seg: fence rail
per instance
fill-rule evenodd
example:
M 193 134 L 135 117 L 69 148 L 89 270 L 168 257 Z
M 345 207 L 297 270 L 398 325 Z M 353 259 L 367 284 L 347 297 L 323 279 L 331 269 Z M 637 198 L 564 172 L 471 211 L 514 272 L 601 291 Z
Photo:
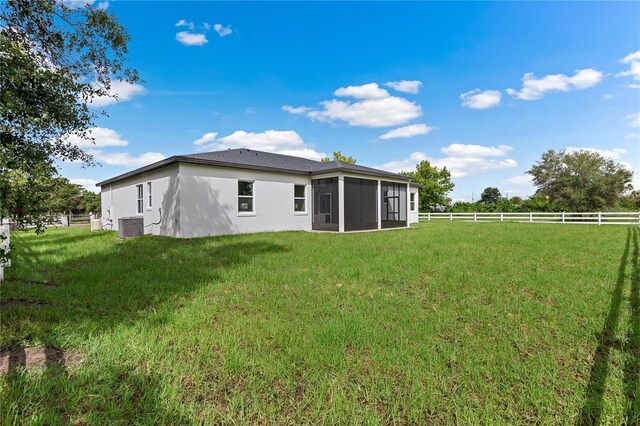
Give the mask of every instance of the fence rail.
M 613 225 L 640 225 L 640 212 L 464 212 L 456 213 L 451 212 L 447 213 L 419 213 L 419 221 L 446 220 L 458 220 L 478 222 L 518 222 L 541 223 L 582 224 Z

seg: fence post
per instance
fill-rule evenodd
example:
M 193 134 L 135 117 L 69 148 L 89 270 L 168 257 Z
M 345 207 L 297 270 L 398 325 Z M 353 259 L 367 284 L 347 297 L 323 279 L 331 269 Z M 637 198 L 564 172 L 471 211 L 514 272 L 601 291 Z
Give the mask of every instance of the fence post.
M 453 218 L 453 212 L 450 212 L 450 219 L 452 222 Z
M 529 217 L 529 222 L 532 223 L 533 221 L 533 212 L 530 212 Z
M 500 212 L 500 221 L 503 222 L 504 220 L 504 212 Z
M 477 222 L 477 212 L 474 212 L 474 222 Z
M 598 212 L 598 225 L 601 225 L 602 223 L 602 219 L 601 212 Z
M 640 211 L 638 214 L 638 224 L 640 227 Z
M 563 210 L 562 215 L 562 224 L 565 224 L 565 213 Z
M 429 211 L 427 214 L 428 220 L 429 222 L 431 220 L 431 216 Z

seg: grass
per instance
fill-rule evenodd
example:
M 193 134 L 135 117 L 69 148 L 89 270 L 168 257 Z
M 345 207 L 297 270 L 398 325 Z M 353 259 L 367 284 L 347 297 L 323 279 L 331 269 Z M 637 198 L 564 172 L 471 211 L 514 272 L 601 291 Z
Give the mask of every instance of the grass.
M 47 304 L 4 308 L 0 314 L 0 348 L 47 345 L 85 353 L 85 362 L 72 369 L 52 367 L 42 372 L 15 371 L 0 378 L 0 423 L 66 424 L 249 423 L 305 424 L 476 423 L 505 424 L 638 424 L 640 420 L 640 304 L 639 229 L 625 227 L 442 222 L 419 224 L 415 229 L 345 235 L 293 232 L 182 240 L 151 236 L 121 241 L 113 232 L 90 233 L 86 228 L 50 229 L 43 235 L 13 233 L 14 261 L 1 288 L 1 300 L 29 299 Z

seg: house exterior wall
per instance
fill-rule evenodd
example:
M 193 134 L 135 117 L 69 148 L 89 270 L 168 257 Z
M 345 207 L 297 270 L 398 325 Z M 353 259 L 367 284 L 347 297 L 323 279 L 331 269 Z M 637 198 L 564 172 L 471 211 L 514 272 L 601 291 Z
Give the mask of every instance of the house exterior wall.
M 415 201 L 415 209 L 413 212 L 410 208 L 408 212 L 409 223 L 418 223 L 419 221 L 418 212 L 419 214 L 419 188 L 414 186 L 410 186 L 409 191 L 410 193 L 414 193 Z
M 231 168 L 227 168 L 185 163 L 180 163 L 180 236 L 188 238 L 214 235 L 293 230 L 310 230 L 312 214 L 311 205 L 311 178 L 301 175 Z M 254 213 L 238 212 L 238 181 L 253 181 L 253 197 Z M 305 185 L 306 213 L 294 212 L 294 186 L 296 185 Z
M 188 238 L 231 234 L 312 229 L 313 206 L 311 176 L 187 163 L 174 163 L 158 169 L 136 175 L 101 187 L 102 224 L 104 229 L 118 230 L 118 217 L 138 216 L 136 184 L 143 184 L 143 217 L 145 234 L 149 234 Z M 250 213 L 238 212 L 238 181 L 253 181 L 254 212 Z M 304 185 L 306 212 L 294 212 L 294 185 Z M 349 173 L 345 174 L 328 174 L 322 177 L 337 177 L 344 176 L 378 181 L 386 179 Z M 418 222 L 418 212 L 408 212 L 409 223 Z M 152 205 L 148 207 L 148 181 L 152 186 Z M 417 193 L 418 187 L 411 187 L 409 191 Z M 377 205 L 375 216 L 381 215 Z
M 118 230 L 118 217 L 142 216 L 144 220 L 144 226 L 145 234 L 165 235 L 179 237 L 179 183 L 178 164 L 172 164 L 165 167 L 102 186 L 101 191 L 101 214 L 103 229 Z M 139 183 L 143 185 L 143 214 L 137 214 L 137 192 L 136 187 Z M 148 182 L 151 182 L 152 202 L 149 208 L 148 201 Z

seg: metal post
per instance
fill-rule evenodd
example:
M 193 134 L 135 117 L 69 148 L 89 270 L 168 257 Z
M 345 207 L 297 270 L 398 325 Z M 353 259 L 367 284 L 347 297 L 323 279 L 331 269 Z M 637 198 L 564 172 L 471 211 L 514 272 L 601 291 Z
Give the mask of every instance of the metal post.
M 504 220 L 504 214 L 502 211 L 500 214 L 500 221 L 503 222 Z
M 529 222 L 532 223 L 533 221 L 533 212 L 530 212 L 529 217 Z

